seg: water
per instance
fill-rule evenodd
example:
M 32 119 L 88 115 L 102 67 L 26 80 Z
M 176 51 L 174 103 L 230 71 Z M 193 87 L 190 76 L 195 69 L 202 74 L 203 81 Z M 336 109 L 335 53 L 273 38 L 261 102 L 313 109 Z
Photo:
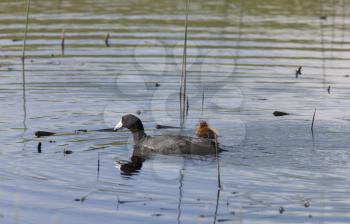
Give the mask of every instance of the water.
M 0 161 L 0 223 L 209 223 L 213 222 L 234 223 L 350 223 L 349 160 L 349 79 L 349 46 L 347 28 L 349 24 L 349 1 L 263 1 L 191 1 L 188 50 L 188 82 L 190 107 L 186 133 L 192 135 L 201 115 L 220 132 L 220 142 L 226 150 L 220 156 L 222 190 L 218 192 L 216 162 L 213 156 L 167 156 L 157 155 L 143 162 L 141 169 L 131 174 L 120 172 L 120 163 L 129 159 L 133 150 L 129 132 L 114 133 L 90 131 L 114 126 L 123 114 L 140 112 L 148 133 L 154 135 L 172 131 L 154 129 L 156 124 L 179 125 L 178 97 L 184 32 L 184 1 L 87 1 L 32 1 L 29 27 L 26 66 L 26 85 L 22 85 L 21 56 L 25 14 L 25 1 L 5 1 L 0 2 L 0 137 L 1 142 Z M 60 134 L 44 138 L 35 138 L 34 133 L 39 130 L 54 131 Z M 65 29 L 65 56 L 61 56 L 61 36 Z M 312 115 L 317 107 L 313 137 L 310 130 Z M 289 116 L 275 117 L 271 114 L 276 110 L 288 112 Z M 206 92 L 204 114 L 201 114 L 202 89 Z M 302 65 L 302 75 L 296 80 L 294 71 Z M 105 36 L 110 32 L 109 47 L 105 47 Z M 88 129 L 87 133 L 74 134 L 76 129 Z M 37 144 L 42 141 L 42 153 L 37 153 Z M 63 150 L 71 150 L 73 154 L 64 154 Z M 325 21 L 319 16 L 328 16 Z M 330 94 L 326 91 L 330 84 Z

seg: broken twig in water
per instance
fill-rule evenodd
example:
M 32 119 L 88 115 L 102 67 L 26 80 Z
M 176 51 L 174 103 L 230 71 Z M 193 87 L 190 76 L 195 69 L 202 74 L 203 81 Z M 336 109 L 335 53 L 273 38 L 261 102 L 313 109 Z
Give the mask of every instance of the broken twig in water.
M 285 112 L 279 111 L 274 111 L 273 114 L 275 116 L 283 116 L 288 115 L 290 114 Z
M 315 120 L 316 108 L 314 111 L 311 127 L 311 131 L 313 134 L 314 120 Z
M 157 124 L 155 127 L 157 129 L 177 129 L 180 127 L 170 126 Z
M 37 152 L 40 153 L 42 152 L 41 148 L 42 144 L 43 143 L 39 142 L 37 148 Z
M 302 76 L 301 68 L 302 70 L 302 66 L 298 66 L 300 67 L 297 69 L 295 73 L 295 77 L 298 78 L 301 74 Z
M 107 48 L 108 47 L 110 46 L 109 41 L 110 33 L 107 33 L 105 40 L 105 44 Z
M 36 133 L 35 131 L 35 136 L 39 138 L 41 137 L 54 135 L 56 133 L 44 131 L 37 131 Z
M 90 132 L 117 132 L 112 128 L 108 128 L 106 129 L 91 130 L 89 131 L 86 129 L 79 129 L 74 131 L 74 134 L 78 134 Z M 59 133 L 44 131 L 37 131 L 36 133 L 35 131 L 35 136 L 39 138 L 42 137 L 50 136 L 58 134 L 68 134 L 66 133 Z

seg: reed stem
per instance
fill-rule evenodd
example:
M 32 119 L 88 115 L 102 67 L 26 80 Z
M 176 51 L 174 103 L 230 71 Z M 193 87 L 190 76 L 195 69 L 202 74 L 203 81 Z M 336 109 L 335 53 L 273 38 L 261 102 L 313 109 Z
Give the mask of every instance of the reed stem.
M 30 0 L 27 0 L 26 11 L 26 20 L 24 36 L 23 46 L 22 55 L 23 71 L 24 69 L 25 54 L 26 50 L 26 43 L 28 30 L 29 18 L 30 2 Z
M 218 137 L 215 133 L 215 146 L 216 152 L 217 168 L 217 181 L 218 189 L 222 189 L 221 181 L 220 168 L 220 164 L 218 152 L 218 143 L 217 139 Z
M 62 32 L 61 43 L 61 48 L 62 56 L 64 56 L 65 46 L 65 31 L 63 28 Z
M 24 35 L 23 45 L 21 61 L 22 61 L 22 87 L 23 91 L 22 95 L 23 99 L 23 124 L 24 132 L 25 132 L 27 128 L 26 123 L 27 116 L 26 101 L 26 87 L 25 70 L 25 66 L 26 48 L 26 44 L 28 31 L 29 19 L 30 4 L 30 0 L 27 0 L 26 9 L 26 21 Z
M 185 121 L 187 117 L 186 109 L 187 107 L 187 94 L 186 96 L 187 88 L 187 70 L 186 72 L 187 66 L 187 43 L 188 23 L 189 4 L 189 0 L 187 0 L 186 3 L 186 9 L 185 28 L 185 32 L 184 45 L 182 63 L 182 71 L 180 85 L 180 128 L 184 128 Z
M 312 120 L 311 129 L 312 135 L 313 133 L 313 129 L 314 131 L 313 127 L 314 129 L 314 123 L 316 111 L 316 110 L 315 108 Z

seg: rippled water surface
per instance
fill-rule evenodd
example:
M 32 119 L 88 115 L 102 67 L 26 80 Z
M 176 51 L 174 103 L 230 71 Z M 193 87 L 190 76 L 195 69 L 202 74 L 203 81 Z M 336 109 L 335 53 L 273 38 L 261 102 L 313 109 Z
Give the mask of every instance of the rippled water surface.
M 25 23 L 25 1 L 1 0 L 0 8 L 0 223 L 246 223 L 350 223 L 350 163 L 349 65 L 350 53 L 349 30 L 350 2 L 346 0 L 300 1 L 274 0 L 190 1 L 187 59 L 189 106 L 189 117 L 186 124 L 186 134 L 192 135 L 199 120 L 203 117 L 220 132 L 219 141 L 226 151 L 220 154 L 221 190 L 217 188 L 217 162 L 214 156 L 177 156 L 155 155 L 143 162 L 141 169 L 133 173 L 120 171 L 120 164 L 130 159 L 133 149 L 129 132 L 99 132 L 95 130 L 113 127 L 123 114 L 139 112 L 148 134 L 157 135 L 175 131 L 154 129 L 156 124 L 179 126 L 178 93 L 181 73 L 184 33 L 185 1 L 122 0 L 118 1 L 65 0 L 31 1 L 25 65 L 25 84 L 23 78 L 21 58 Z M 53 136 L 38 139 L 33 135 L 38 130 L 58 132 Z M 291 113 L 287 116 L 276 117 L 271 114 L 276 110 Z M 310 130 L 314 109 L 316 109 L 313 136 Z M 295 72 L 302 65 L 302 74 L 296 80 Z M 65 34 L 63 53 L 61 47 L 63 29 Z M 201 110 L 203 90 L 205 99 L 203 114 Z M 42 142 L 42 153 L 38 153 L 37 145 Z M 108 32 L 110 36 L 107 48 L 105 41 Z M 87 132 L 74 133 L 79 129 L 87 129 Z M 73 153 L 64 154 L 68 149 Z

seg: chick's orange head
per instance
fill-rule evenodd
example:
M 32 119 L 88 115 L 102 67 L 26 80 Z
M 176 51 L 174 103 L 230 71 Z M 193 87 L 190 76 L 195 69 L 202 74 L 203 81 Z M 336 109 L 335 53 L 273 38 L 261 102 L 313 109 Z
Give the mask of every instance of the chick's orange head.
M 199 127 L 201 128 L 205 128 L 208 127 L 208 123 L 205 121 L 200 121 Z

